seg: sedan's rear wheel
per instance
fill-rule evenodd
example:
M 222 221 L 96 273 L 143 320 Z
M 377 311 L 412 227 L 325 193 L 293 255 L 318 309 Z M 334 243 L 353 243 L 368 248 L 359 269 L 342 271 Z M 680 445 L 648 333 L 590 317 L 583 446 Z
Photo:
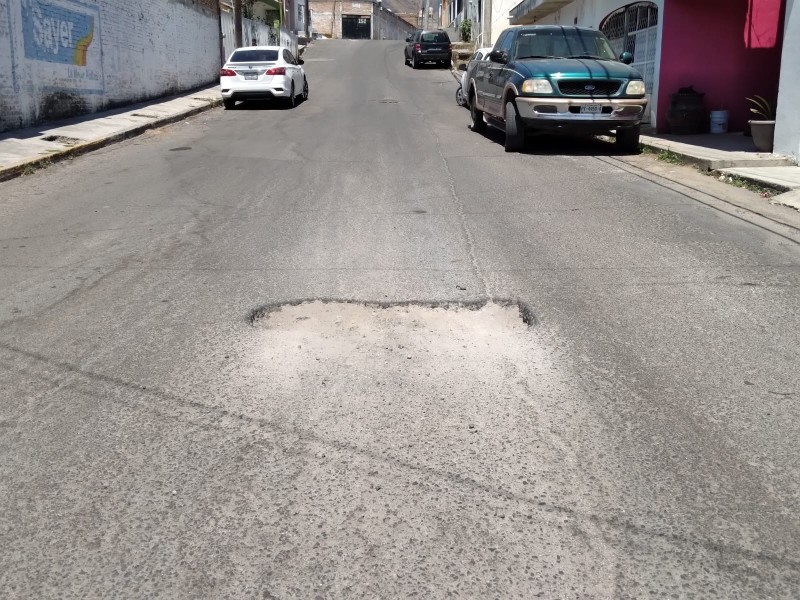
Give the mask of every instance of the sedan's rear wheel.
M 459 86 L 456 91 L 456 100 L 458 105 L 463 107 L 465 105 L 464 101 L 464 97 L 463 90 L 461 86 Z
M 223 105 L 225 110 L 230 110 L 234 108 L 235 106 L 235 100 L 226 98 L 224 99 L 223 100 Z
M 307 80 L 304 79 L 304 85 L 303 89 L 302 96 L 304 102 L 308 100 L 309 94 L 309 88 Z
M 294 108 L 296 105 L 295 87 L 293 82 L 292 81 L 289 98 L 288 99 L 287 104 L 289 108 Z
M 525 140 L 525 133 L 524 124 L 513 102 L 510 101 L 505 104 L 505 142 L 504 146 L 506 152 L 518 152 L 524 148 Z

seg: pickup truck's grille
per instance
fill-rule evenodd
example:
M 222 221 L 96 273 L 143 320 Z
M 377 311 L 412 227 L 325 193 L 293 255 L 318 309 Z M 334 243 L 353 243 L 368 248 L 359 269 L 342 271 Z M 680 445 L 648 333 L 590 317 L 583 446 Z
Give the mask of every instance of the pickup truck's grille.
M 558 86 L 562 95 L 569 96 L 582 96 L 586 97 L 607 96 L 615 95 L 619 91 L 622 82 L 611 80 L 598 80 L 587 79 L 583 80 L 562 80 L 558 81 Z

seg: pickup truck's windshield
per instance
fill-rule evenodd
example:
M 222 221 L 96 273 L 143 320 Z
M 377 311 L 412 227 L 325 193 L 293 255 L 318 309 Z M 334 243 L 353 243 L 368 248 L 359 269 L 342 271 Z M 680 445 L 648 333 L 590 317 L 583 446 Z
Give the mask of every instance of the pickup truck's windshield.
M 604 35 L 599 32 L 567 27 L 524 31 L 520 32 L 515 43 L 513 55 L 515 59 L 534 58 L 579 58 L 609 60 L 617 60 L 614 53 Z

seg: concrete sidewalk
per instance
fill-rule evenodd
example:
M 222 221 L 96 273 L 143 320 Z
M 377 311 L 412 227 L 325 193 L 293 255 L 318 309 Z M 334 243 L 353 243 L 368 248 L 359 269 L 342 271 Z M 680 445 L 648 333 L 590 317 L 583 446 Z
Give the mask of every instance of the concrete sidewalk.
M 652 150 L 670 152 L 695 165 L 704 170 L 717 171 L 725 175 L 739 178 L 766 187 L 772 188 L 785 193 L 772 197 L 771 202 L 782 204 L 800 210 L 800 167 L 795 164 L 792 158 L 768 153 L 758 152 L 753 144 L 752 139 L 739 133 L 707 134 L 682 136 L 666 135 L 641 135 L 641 145 Z
M 779 167 L 794 165 L 793 161 L 787 157 L 757 151 L 751 139 L 740 133 L 687 135 L 643 134 L 640 139 L 642 145 L 653 150 L 670 152 L 703 169 L 714 171 L 728 168 L 751 167 Z
M 38 127 L 16 130 L 0 134 L 0 181 L 19 176 L 32 168 L 88 152 L 96 149 L 140 134 L 148 130 L 178 121 L 221 104 L 219 85 L 192 92 L 132 105 L 119 109 L 91 114 L 62 121 L 47 123 Z

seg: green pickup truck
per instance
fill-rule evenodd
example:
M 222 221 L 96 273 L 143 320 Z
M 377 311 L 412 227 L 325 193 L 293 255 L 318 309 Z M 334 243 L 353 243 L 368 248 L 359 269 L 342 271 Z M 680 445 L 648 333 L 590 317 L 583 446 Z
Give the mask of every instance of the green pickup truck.
M 487 61 L 480 63 L 467 84 L 471 130 L 482 131 L 487 124 L 502 129 L 506 133 L 505 146 L 506 151 L 518 151 L 522 149 L 528 136 L 538 133 L 563 133 L 577 135 L 614 134 L 619 149 L 635 153 L 639 146 L 640 126 L 647 104 L 645 84 L 640 73 L 629 65 L 634 59 L 628 52 L 616 57 L 608 41 L 601 32 L 589 28 L 541 25 L 511 27 L 502 33 Z

